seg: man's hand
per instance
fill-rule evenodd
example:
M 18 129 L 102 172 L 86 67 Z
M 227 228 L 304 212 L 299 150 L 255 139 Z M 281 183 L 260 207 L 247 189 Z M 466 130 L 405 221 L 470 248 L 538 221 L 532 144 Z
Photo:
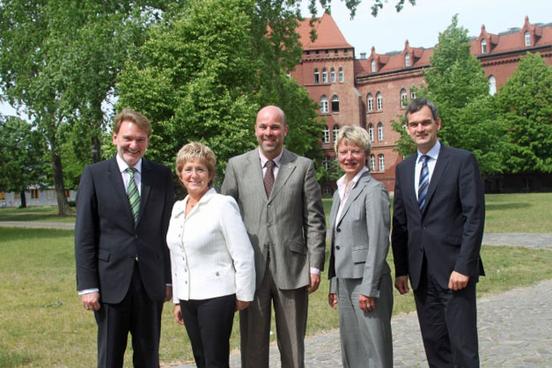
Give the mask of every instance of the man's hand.
M 172 286 L 168 286 L 168 284 L 165 288 L 165 302 L 170 301 L 172 298 Z
M 408 293 L 409 291 L 408 276 L 397 276 L 395 280 L 395 287 L 399 292 L 402 295 Z
M 376 306 L 376 298 L 372 297 L 369 297 L 361 294 L 360 296 L 359 294 L 359 307 L 363 312 L 367 313 L 372 312 L 375 310 Z
M 173 311 L 173 315 L 175 320 L 177 324 L 182 325 L 184 325 L 184 321 L 182 315 L 181 308 L 180 304 L 174 304 Z
M 81 301 L 85 310 L 98 311 L 101 307 L 100 300 L 100 296 L 99 292 L 95 291 L 97 292 L 93 292 L 81 295 Z
M 244 310 L 249 307 L 249 306 L 251 302 L 247 301 L 243 301 L 239 300 L 236 299 L 235 308 L 236 311 L 240 311 Z
M 329 293 L 328 296 L 328 303 L 331 308 L 335 309 L 338 303 L 337 297 L 336 293 Z
M 448 285 L 449 289 L 453 290 L 454 291 L 458 291 L 464 288 L 468 285 L 469 280 L 469 276 L 464 275 L 455 271 L 453 271 L 450 276 L 449 282 Z
M 311 293 L 317 290 L 319 286 L 320 282 L 320 274 L 310 273 L 310 284 L 308 288 L 308 293 Z

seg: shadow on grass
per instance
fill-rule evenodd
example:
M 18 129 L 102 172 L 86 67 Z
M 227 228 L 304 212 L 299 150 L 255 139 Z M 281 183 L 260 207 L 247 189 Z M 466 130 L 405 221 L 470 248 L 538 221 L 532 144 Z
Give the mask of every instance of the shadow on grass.
M 23 353 L 6 351 L 6 347 L 0 346 L 0 367 L 9 368 L 13 367 L 17 367 L 31 363 L 33 359 L 31 355 L 27 353 Z
M 62 217 L 57 214 L 57 207 L 46 206 L 44 207 L 38 207 L 16 208 L 4 208 L 0 209 L 0 221 L 51 221 L 56 222 L 63 221 L 67 221 L 67 219 L 74 219 L 75 215 L 64 217 Z M 74 208 L 70 210 L 74 213 Z
M 44 229 L 16 228 L 0 228 L 0 238 L 4 241 L 28 240 L 51 239 L 62 238 L 66 238 L 72 234 L 72 230 Z M 1 364 L 0 367 L 4 367 Z
M 510 203 L 507 202 L 503 203 L 487 203 L 485 207 L 487 211 L 492 210 L 508 210 L 515 209 L 528 208 L 532 206 L 530 203 L 520 203 L 522 202 L 514 203 Z

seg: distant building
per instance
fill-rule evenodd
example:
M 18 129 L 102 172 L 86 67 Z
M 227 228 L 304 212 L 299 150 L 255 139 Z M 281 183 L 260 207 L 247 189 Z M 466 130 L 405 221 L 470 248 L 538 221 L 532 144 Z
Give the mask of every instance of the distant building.
M 362 52 L 356 57 L 354 47 L 348 43 L 331 16 L 326 13 L 314 25 L 318 38 L 313 42 L 310 38 L 311 27 L 309 18 L 300 23 L 298 30 L 303 48 L 302 60 L 290 75 L 306 88 L 312 100 L 319 104 L 319 115 L 325 117 L 327 123 L 321 139 L 326 165 L 335 158 L 333 144 L 339 128 L 344 125 L 357 125 L 367 129 L 372 140 L 372 152 L 368 164 L 375 178 L 383 182 L 389 191 L 393 191 L 395 166 L 403 159 L 395 150 L 399 134 L 392 130 L 391 122 L 403 114 L 410 99 L 415 97 L 413 87 L 424 84 L 423 72 L 429 66 L 433 48 L 413 48 L 407 40 L 402 51 L 380 54 L 372 47 L 370 54 Z M 519 59 L 528 52 L 539 52 L 548 64 L 552 64 L 552 24 L 531 24 L 526 16 L 522 28 L 514 28 L 499 34 L 488 33 L 483 24 L 479 36 L 471 40 L 471 53 L 480 60 L 489 83 L 489 93 L 494 94 L 508 79 L 516 69 Z M 326 183 L 323 190 L 330 192 L 334 183 Z
M 27 207 L 38 206 L 57 206 L 57 198 L 55 190 L 51 189 L 34 187 L 30 187 L 25 193 L 26 203 Z M 20 192 L 0 192 L 0 208 L 11 207 L 18 207 L 21 205 Z M 76 198 L 76 191 L 72 190 L 66 190 L 65 194 L 68 201 L 74 202 Z

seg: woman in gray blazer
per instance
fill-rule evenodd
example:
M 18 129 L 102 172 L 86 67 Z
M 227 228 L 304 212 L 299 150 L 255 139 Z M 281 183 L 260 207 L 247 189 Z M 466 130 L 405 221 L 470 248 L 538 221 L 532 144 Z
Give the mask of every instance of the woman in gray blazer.
M 211 186 L 215 171 L 215 155 L 208 147 L 200 143 L 192 142 L 182 147 L 177 156 L 176 163 L 177 175 L 189 194 L 183 199 L 174 204 L 166 240 L 170 251 L 174 308 L 173 312 L 176 322 L 185 326 L 190 339 L 196 364 L 198 368 L 229 367 L 229 340 L 232 328 L 234 311 L 246 309 L 253 299 L 255 288 L 254 252 L 240 214 L 237 203 L 232 197 L 219 194 Z
M 347 368 L 372 367 L 392 367 L 393 363 L 391 326 L 390 322 L 393 304 L 392 285 L 389 266 L 386 261 L 389 245 L 390 212 L 388 195 L 384 185 L 372 178 L 366 165 L 366 161 L 370 153 L 370 139 L 366 130 L 356 126 L 346 126 L 340 129 L 335 145 L 337 159 L 344 174 L 337 182 L 338 188 L 334 195 L 330 216 L 331 242 L 331 253 L 329 270 L 330 290 L 328 297 L 329 304 L 333 309 L 339 304 L 341 346 L 343 366 Z

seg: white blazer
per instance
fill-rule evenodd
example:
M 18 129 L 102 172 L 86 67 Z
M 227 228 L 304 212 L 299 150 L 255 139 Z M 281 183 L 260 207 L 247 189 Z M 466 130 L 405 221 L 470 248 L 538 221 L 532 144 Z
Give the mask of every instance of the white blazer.
M 237 299 L 243 301 L 253 301 L 255 286 L 254 252 L 240 214 L 237 203 L 232 197 L 219 194 L 212 187 L 203 196 L 195 207 L 185 217 L 185 209 L 189 196 L 174 204 L 167 235 L 167 244 L 169 248 L 172 271 L 173 300 L 175 304 L 182 300 L 199 300 L 235 294 Z

